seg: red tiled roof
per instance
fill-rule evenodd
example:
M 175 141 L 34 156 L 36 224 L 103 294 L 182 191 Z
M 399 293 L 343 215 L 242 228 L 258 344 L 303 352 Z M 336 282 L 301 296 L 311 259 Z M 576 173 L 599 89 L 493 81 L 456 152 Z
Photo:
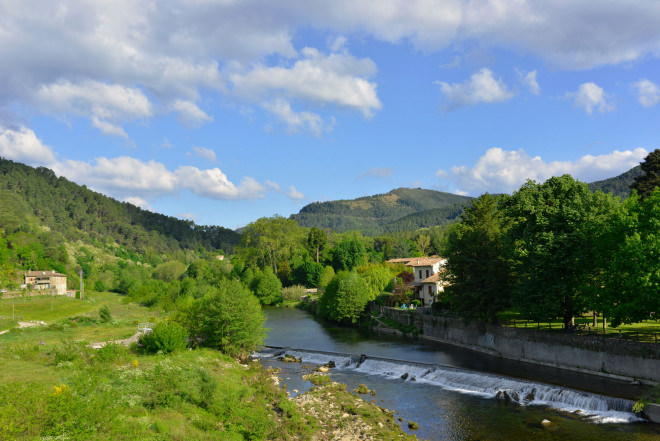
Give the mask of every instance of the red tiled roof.
M 436 257 L 434 258 L 414 258 L 408 263 L 405 265 L 414 267 L 417 266 L 432 266 L 446 259 L 440 257 Z
M 66 275 L 52 271 L 29 271 L 26 273 L 26 277 L 67 277 Z

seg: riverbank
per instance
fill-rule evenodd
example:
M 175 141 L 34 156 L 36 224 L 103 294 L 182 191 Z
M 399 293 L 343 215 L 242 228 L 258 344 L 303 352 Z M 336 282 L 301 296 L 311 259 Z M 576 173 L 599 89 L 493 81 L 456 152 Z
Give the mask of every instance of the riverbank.
M 419 337 L 426 340 L 444 343 L 507 359 L 584 373 L 624 381 L 634 381 L 649 385 L 660 384 L 660 345 L 600 338 L 596 336 L 590 337 L 567 334 L 551 333 L 526 329 L 507 328 L 479 322 L 467 322 L 455 318 L 432 315 L 425 309 L 409 311 L 380 306 L 373 306 L 371 311 L 405 326 L 413 326 L 420 330 Z

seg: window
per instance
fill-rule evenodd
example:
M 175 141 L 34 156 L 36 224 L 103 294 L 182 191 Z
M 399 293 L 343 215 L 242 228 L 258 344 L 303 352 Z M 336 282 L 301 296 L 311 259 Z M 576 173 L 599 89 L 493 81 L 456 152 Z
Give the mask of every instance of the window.
M 428 286 L 428 294 L 431 295 L 432 295 L 432 286 Z
M 422 279 L 422 270 L 419 270 L 419 278 Z
M 426 273 L 426 278 L 430 277 L 429 276 L 429 271 L 427 268 Z

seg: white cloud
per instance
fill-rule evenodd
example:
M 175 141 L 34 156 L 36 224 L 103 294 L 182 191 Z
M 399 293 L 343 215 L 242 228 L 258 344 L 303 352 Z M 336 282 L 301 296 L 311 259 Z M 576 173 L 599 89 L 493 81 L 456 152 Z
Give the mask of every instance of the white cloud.
M 632 84 L 633 89 L 634 88 L 640 104 L 645 107 L 652 107 L 660 101 L 660 88 L 654 83 L 646 79 L 642 79 Z
M 217 161 L 217 157 L 216 153 L 212 150 L 202 146 L 197 146 L 192 148 L 195 154 L 211 162 L 215 162 Z
M 126 132 L 115 123 L 125 121 L 132 121 L 136 119 L 152 116 L 152 107 L 149 100 L 142 91 L 136 88 L 129 88 L 116 84 L 107 84 L 96 81 L 84 81 L 78 84 L 74 84 L 68 81 L 60 81 L 56 83 L 44 85 L 36 92 L 35 99 L 37 105 L 44 111 L 56 115 L 70 114 L 80 116 L 90 116 L 93 125 L 106 135 L 117 136 L 127 138 Z
M 44 145 L 32 130 L 22 127 L 15 129 L 4 128 L 0 125 L 0 157 L 17 161 L 24 162 L 31 165 L 43 165 L 48 166 L 56 162 L 55 157 L 51 147 Z
M 196 215 L 192 213 L 181 213 L 177 215 L 179 218 L 189 220 L 195 222 L 197 219 Z
M 540 95 L 540 87 L 538 83 L 536 78 L 537 74 L 536 70 L 525 73 L 523 72 L 518 72 L 519 77 L 522 84 L 527 87 L 532 94 L 536 95 Z
M 128 135 L 122 127 L 108 122 L 99 120 L 95 115 L 91 119 L 92 125 L 100 130 L 104 135 L 120 137 L 128 140 Z
M 177 112 L 179 121 L 183 124 L 190 127 L 195 127 L 213 121 L 213 117 L 208 115 L 203 111 L 193 102 L 179 99 L 174 101 L 171 108 Z
M 269 101 L 268 97 L 274 95 L 279 99 L 295 99 L 318 105 L 332 105 L 359 110 L 367 119 L 383 106 L 376 95 L 376 84 L 366 79 L 376 73 L 376 65 L 369 59 L 358 59 L 346 53 L 336 53 L 325 55 L 312 48 L 303 48 L 301 57 L 290 67 L 255 65 L 245 73 L 235 73 L 230 76 L 234 94 L 257 101 Z
M 436 172 L 436 177 L 437 177 L 442 180 L 445 180 L 450 178 L 450 174 L 446 171 L 442 169 L 438 169 Z
M 140 198 L 147 200 L 154 197 L 177 194 L 184 190 L 188 190 L 199 196 L 221 200 L 236 200 L 262 198 L 264 187 L 251 177 L 244 177 L 239 185 L 233 184 L 219 168 L 201 169 L 190 166 L 182 166 L 171 172 L 163 163 L 155 161 L 144 162 L 136 158 L 122 156 L 114 158 L 98 157 L 93 164 L 81 161 L 68 160 L 51 165 L 55 172 L 68 178 L 73 181 L 82 183 L 95 190 L 121 199 L 132 198 Z
M 265 183 L 266 186 L 276 191 L 280 192 L 281 190 L 281 188 L 279 184 L 275 182 L 268 180 L 266 180 Z
M 277 99 L 272 102 L 263 103 L 262 107 L 270 112 L 286 125 L 289 133 L 297 133 L 303 130 L 307 130 L 315 136 L 320 137 L 324 131 L 328 131 L 332 129 L 332 123 L 325 123 L 320 115 L 308 111 L 296 112 L 291 108 L 290 103 L 283 99 Z
M 392 176 L 394 169 L 390 167 L 375 167 L 362 173 L 358 175 L 358 179 L 366 178 L 370 177 L 375 178 L 386 178 Z
M 582 109 L 589 114 L 592 114 L 594 109 L 598 110 L 601 113 L 609 112 L 615 109 L 614 103 L 609 102 L 609 95 L 599 86 L 592 82 L 580 84 L 577 92 L 568 94 L 568 97 L 574 99 L 574 106 Z
M 124 199 L 124 201 L 134 205 L 145 210 L 151 211 L 153 212 L 154 211 L 149 204 L 148 201 L 140 197 L 128 197 Z
M 223 200 L 233 200 L 263 198 L 264 187 L 251 177 L 244 177 L 240 185 L 233 184 L 221 170 L 217 168 L 202 170 L 189 166 L 178 167 L 175 173 L 181 188 L 186 189 L 191 191 L 199 196 Z
M 493 72 L 486 68 L 484 68 L 472 75 L 469 80 L 462 83 L 451 84 L 444 82 L 437 82 L 440 86 L 441 91 L 445 97 L 446 102 L 445 109 L 450 111 L 463 106 L 472 106 L 481 103 L 494 103 L 503 102 L 511 99 L 514 95 L 507 87 L 501 79 L 497 79 L 493 77 Z
M 456 188 L 473 195 L 477 195 L 486 192 L 496 193 L 505 192 L 509 193 L 517 189 L 528 179 L 542 182 L 553 176 L 568 174 L 584 182 L 591 182 L 615 176 L 626 171 L 640 163 L 648 153 L 644 148 L 638 148 L 634 150 L 616 151 L 609 154 L 596 156 L 586 155 L 575 161 L 558 161 L 546 162 L 539 156 L 531 157 L 523 150 L 509 151 L 498 148 L 489 148 L 484 156 L 480 157 L 472 168 L 465 166 L 455 166 L 451 168 L 452 175 Z
M 289 186 L 285 194 L 289 198 L 294 200 L 299 201 L 304 199 L 304 194 L 296 189 L 292 184 L 291 186 Z

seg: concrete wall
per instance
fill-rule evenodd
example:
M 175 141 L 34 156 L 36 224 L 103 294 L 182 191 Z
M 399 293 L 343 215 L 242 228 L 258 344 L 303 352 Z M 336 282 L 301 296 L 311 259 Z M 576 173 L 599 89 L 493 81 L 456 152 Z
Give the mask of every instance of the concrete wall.
M 383 315 L 407 325 L 413 324 L 423 331 L 421 338 L 456 345 L 473 350 L 509 359 L 625 380 L 638 380 L 645 383 L 654 384 L 660 382 L 660 344 L 634 342 L 612 338 L 543 332 L 530 329 L 508 328 L 475 322 L 467 323 L 459 319 L 443 317 L 425 314 L 423 308 L 416 311 L 403 311 L 392 308 L 378 307 Z

